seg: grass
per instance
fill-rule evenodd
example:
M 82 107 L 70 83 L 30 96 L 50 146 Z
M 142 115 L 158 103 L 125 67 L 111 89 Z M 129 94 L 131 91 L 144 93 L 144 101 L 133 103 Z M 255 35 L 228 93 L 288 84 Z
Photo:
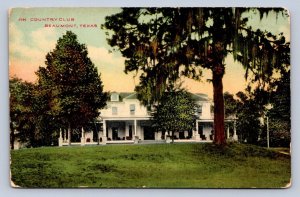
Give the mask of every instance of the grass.
M 58 147 L 15 150 L 11 152 L 11 167 L 12 181 L 18 186 L 31 188 L 40 187 L 45 188 L 80 187 L 115 188 L 253 188 L 273 188 L 284 187 L 290 182 L 291 172 L 290 157 L 286 155 L 270 150 L 250 145 L 234 144 L 229 145 L 225 148 L 221 149 L 211 144 L 163 144 L 141 145 L 118 145 L 96 146 L 74 147 Z

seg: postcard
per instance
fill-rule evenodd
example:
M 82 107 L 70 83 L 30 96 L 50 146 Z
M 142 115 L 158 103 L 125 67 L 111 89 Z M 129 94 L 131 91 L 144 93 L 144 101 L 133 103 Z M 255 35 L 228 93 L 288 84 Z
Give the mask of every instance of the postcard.
M 291 141 L 290 88 L 290 13 L 285 8 L 210 8 L 194 7 L 188 8 L 176 7 L 94 8 L 69 7 L 65 8 L 13 8 L 9 10 L 9 59 L 11 186 L 25 188 L 233 188 L 288 188 L 291 184 L 291 162 L 290 145 Z

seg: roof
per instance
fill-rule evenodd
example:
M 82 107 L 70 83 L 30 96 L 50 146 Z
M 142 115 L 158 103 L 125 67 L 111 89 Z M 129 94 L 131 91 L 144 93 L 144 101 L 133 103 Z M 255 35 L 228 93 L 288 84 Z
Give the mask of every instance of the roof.
M 192 98 L 196 101 L 209 101 L 209 99 L 207 95 L 202 93 L 190 93 L 192 94 Z
M 125 99 L 137 99 L 137 94 L 138 93 L 134 92 L 132 93 L 126 97 L 123 98 Z
M 137 99 L 136 94 L 135 92 L 111 92 L 110 95 L 114 93 L 120 94 L 119 95 L 119 102 L 123 101 L 123 99 Z
M 119 98 L 120 100 L 118 101 L 123 101 L 123 99 L 137 99 L 137 93 L 135 92 L 111 92 L 113 93 L 117 93 L 119 94 Z M 196 101 L 209 101 L 209 99 L 207 95 L 202 93 L 190 93 L 192 94 L 192 98 Z

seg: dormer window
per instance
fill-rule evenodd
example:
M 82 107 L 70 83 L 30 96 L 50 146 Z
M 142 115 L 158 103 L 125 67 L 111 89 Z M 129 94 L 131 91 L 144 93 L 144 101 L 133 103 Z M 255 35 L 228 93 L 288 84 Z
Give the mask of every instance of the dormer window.
M 111 96 L 111 101 L 119 101 L 119 94 L 115 93 L 112 93 Z
M 198 116 L 201 116 L 202 114 L 202 105 L 200 105 L 197 107 L 197 111 L 196 112 Z
M 135 115 L 135 104 L 130 104 L 130 115 Z

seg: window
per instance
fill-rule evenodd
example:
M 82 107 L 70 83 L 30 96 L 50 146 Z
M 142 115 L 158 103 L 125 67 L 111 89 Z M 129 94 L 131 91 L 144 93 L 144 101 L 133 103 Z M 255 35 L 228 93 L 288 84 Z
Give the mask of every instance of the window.
M 112 115 L 117 115 L 118 111 L 117 113 L 117 107 L 112 107 Z
M 135 113 L 135 104 L 130 104 L 130 115 L 134 115 Z
M 111 101 L 119 101 L 119 95 L 116 93 L 112 93 L 111 96 Z
M 200 116 L 202 115 L 202 105 L 200 105 L 197 109 L 197 115 Z

